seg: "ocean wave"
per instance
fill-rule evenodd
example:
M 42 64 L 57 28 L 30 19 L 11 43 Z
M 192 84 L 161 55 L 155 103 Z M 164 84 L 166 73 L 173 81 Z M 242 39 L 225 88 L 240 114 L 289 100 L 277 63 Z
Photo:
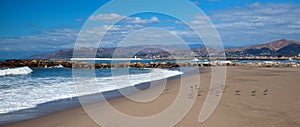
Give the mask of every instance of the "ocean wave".
M 61 65 L 56 65 L 58 66 L 48 67 L 51 68 L 65 68 Z
M 141 83 L 154 81 L 182 74 L 182 72 L 163 69 L 151 69 L 150 73 L 137 74 L 121 75 L 114 76 L 108 77 L 96 77 L 96 82 L 91 82 L 92 78 L 89 80 L 82 80 L 82 83 L 78 84 L 75 84 L 72 77 L 53 77 L 31 78 L 27 78 L 20 80 L 14 79 L 17 77 L 6 77 L 11 79 L 9 80 L 3 80 L 2 84 L 8 84 L 11 86 L 18 86 L 16 87 L 9 87 L 9 89 L 0 89 L 0 101 L 1 105 L 0 110 L 0 114 L 7 113 L 20 110 L 25 109 L 33 108 L 40 104 L 52 101 L 86 95 L 113 90 L 120 89 L 127 87 L 134 86 Z M 98 90 L 90 90 L 82 92 L 77 91 L 76 88 L 82 85 L 88 85 L 88 83 L 96 83 Z
M 16 68 L 8 69 L 0 70 L 0 76 L 4 76 L 15 75 L 26 75 L 31 73 L 33 71 L 28 67 L 18 67 L 20 68 Z

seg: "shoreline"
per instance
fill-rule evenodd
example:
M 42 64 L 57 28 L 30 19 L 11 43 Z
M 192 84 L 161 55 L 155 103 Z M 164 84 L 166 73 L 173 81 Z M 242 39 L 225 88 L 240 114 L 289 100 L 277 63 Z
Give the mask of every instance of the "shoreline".
M 20 110 L 2 114 L 0 114 L 1 118 L 2 116 L 2 121 L 0 118 L 0 125 L 6 125 L 14 123 L 35 119 L 53 114 L 54 113 L 63 111 L 78 107 L 82 107 L 81 106 L 79 99 L 80 97 L 84 97 L 91 98 L 90 102 L 88 103 L 94 103 L 103 101 L 105 100 L 99 100 L 98 98 L 99 94 L 102 94 L 105 98 L 106 100 L 110 100 L 123 97 L 120 92 L 118 92 L 119 89 L 115 90 L 105 91 L 104 92 L 85 95 L 77 97 L 67 98 L 56 100 L 44 103 L 38 104 L 38 106 L 33 108 L 25 109 Z M 122 90 L 131 91 L 133 92 L 129 92 L 129 95 L 136 94 L 130 89 L 135 88 L 142 90 L 148 89 L 150 85 L 150 82 L 144 82 L 135 85 L 122 88 L 121 89 Z M 181 75 L 175 75 L 177 76 L 173 76 L 166 78 L 167 80 L 171 80 L 176 79 L 181 77 Z M 11 120 L 3 122 L 4 119 L 5 121 L 5 118 L 13 117 L 16 116 L 19 118 L 16 120 Z M 24 115 L 25 114 L 31 114 L 32 116 L 33 117 L 28 117 L 28 115 Z M 19 117 L 23 115 L 26 117 L 28 118 Z M 154 84 L 154 86 L 156 85 L 160 85 L 158 84 Z M 37 111 L 41 111 L 38 114 Z M 175 69 L 173 70 L 177 70 L 179 69 Z M 162 80 L 166 80 L 164 79 L 160 79 Z M 51 106 L 55 106 L 54 108 Z M 161 81 L 157 80 L 155 81 Z
M 298 91 L 300 87 L 298 84 L 300 80 L 298 77 L 300 74 L 300 70 L 296 68 L 288 70 L 284 68 L 267 68 L 245 67 L 227 67 L 228 70 L 227 75 L 226 88 L 220 103 L 211 117 L 203 123 L 198 122 L 198 116 L 204 101 L 209 91 L 210 75 L 209 70 L 203 70 L 205 73 L 200 74 L 201 79 L 200 83 L 200 91 L 202 95 L 196 97 L 196 102 L 189 113 L 175 126 L 180 127 L 192 126 L 195 127 L 208 127 L 229 126 L 233 127 L 248 126 L 252 126 L 256 127 L 261 126 L 288 126 L 295 127 L 300 125 L 299 115 L 300 111 L 299 103 L 300 95 Z M 180 82 L 180 78 L 169 79 L 166 88 L 169 91 L 164 91 L 159 98 L 154 101 L 140 104 L 135 102 L 130 101 L 123 97 L 109 100 L 109 103 L 118 110 L 128 115 L 137 116 L 146 116 L 153 115 L 162 111 L 170 105 L 176 96 Z M 74 108 L 61 111 L 45 116 L 30 120 L 23 121 L 15 123 L 3 125 L 5 127 L 37 127 L 41 125 L 46 127 L 61 126 L 69 127 L 80 126 L 99 127 L 86 113 L 81 107 L 76 107 Z M 92 108 L 101 105 L 101 102 L 88 105 Z M 269 89 L 268 95 L 263 95 L 263 90 L 267 88 Z M 252 90 L 256 90 L 257 91 L 255 96 L 250 95 Z M 236 90 L 242 91 L 237 95 Z
M 80 97 L 74 97 L 73 98 L 74 101 L 75 99 L 77 104 L 72 104 L 68 106 L 66 107 L 68 108 L 58 109 L 54 110 L 47 113 L 41 114 L 37 117 L 28 119 L 11 122 L 0 124 L 0 125 L 4 127 L 17 126 L 24 126 L 23 123 L 25 123 L 38 120 L 49 117 L 54 115 L 63 113 L 75 110 L 83 110 L 78 98 Z M 107 91 L 99 93 L 82 96 L 81 97 L 86 97 L 90 99 L 91 99 L 88 105 L 93 105 L 99 103 L 101 103 L 105 100 L 99 100 L 98 96 L 101 94 L 105 97 L 107 101 L 112 102 L 113 102 L 126 98 L 117 90 L 113 90 L 111 91 Z M 136 88 L 140 90 L 144 90 L 148 89 L 151 84 L 149 83 L 151 82 L 145 82 L 136 85 L 123 88 L 121 89 L 127 89 L 126 91 L 133 91 L 130 89 L 135 88 Z M 182 78 L 180 77 L 192 76 L 195 71 L 194 69 L 194 71 L 190 71 L 181 75 L 171 76 L 173 77 L 168 77 L 166 80 L 171 81 L 176 81 L 176 82 Z M 67 99 L 63 99 L 59 100 L 48 102 L 40 105 L 45 105 L 45 107 L 40 108 L 43 109 L 51 108 L 51 103 L 60 102 L 64 100 L 69 100 Z M 156 87 L 162 84 L 158 84 L 156 83 L 152 86 Z M 128 95 L 136 94 L 138 93 L 130 92 L 129 93 Z M 203 69 L 202 73 L 206 73 L 207 69 Z M 30 109 L 24 109 L 25 114 L 27 110 L 32 110 Z M 166 79 L 160 79 L 162 80 L 158 80 L 158 82 L 159 82 Z M 64 105 L 62 104 L 58 104 L 58 106 L 60 105 Z M 50 106 L 47 105 L 50 104 Z M 39 126 L 38 123 L 37 126 Z M 40 107 L 35 107 L 38 108 Z M 18 112 L 20 111 L 15 111 Z M 15 112 L 10 112 L 13 113 Z

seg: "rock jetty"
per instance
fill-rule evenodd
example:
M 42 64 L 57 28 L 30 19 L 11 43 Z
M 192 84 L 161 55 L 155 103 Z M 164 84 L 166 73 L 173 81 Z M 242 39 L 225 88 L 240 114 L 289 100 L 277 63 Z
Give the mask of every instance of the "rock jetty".
M 64 67 L 68 68 L 72 68 L 72 63 L 64 61 L 53 61 L 37 60 L 7 60 L 3 62 L 0 62 L 0 68 L 7 68 L 22 67 L 26 66 L 31 67 L 46 68 L 51 67 L 56 67 L 62 65 Z
M 250 62 L 246 63 L 242 63 L 227 61 L 223 61 L 201 62 L 188 62 L 182 63 L 160 62 L 151 62 L 144 64 L 140 62 L 132 63 L 109 64 L 105 63 L 98 63 L 94 64 L 86 62 L 63 61 L 58 61 L 36 60 L 5 60 L 7 61 L 0 62 L 0 68 L 7 68 L 22 67 L 27 66 L 29 67 L 46 68 L 60 67 L 78 69 L 84 69 L 105 68 L 126 68 L 130 67 L 135 68 L 167 68 L 188 67 L 196 67 L 196 66 L 200 67 L 221 66 L 243 66 L 264 67 L 285 67 L 296 68 L 300 68 L 300 64 L 298 63 L 293 62 L 285 63 L 284 64 L 279 62 L 266 62 L 254 63 Z

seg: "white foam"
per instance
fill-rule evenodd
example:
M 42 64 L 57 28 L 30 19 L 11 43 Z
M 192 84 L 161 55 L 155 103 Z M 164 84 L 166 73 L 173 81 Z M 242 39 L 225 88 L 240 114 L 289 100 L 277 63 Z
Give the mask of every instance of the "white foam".
M 56 65 L 58 66 L 48 67 L 51 68 L 65 68 L 61 65 Z
M 97 82 L 96 82 L 99 89 L 94 91 L 89 90 L 89 91 L 80 92 L 76 91 L 76 87 L 73 81 L 73 78 L 69 77 L 68 78 L 64 77 L 57 77 L 35 78 L 26 78 L 18 80 L 17 77 L 5 77 L 11 80 L 2 80 L 0 86 L 3 82 L 3 84 L 8 84 L 12 87 L 8 89 L 0 89 L 0 102 L 1 106 L 0 109 L 0 113 L 6 113 L 35 107 L 39 104 L 61 99 L 65 99 L 80 96 L 101 92 L 113 90 L 136 85 L 144 82 L 148 82 L 162 79 L 182 74 L 182 72 L 159 69 L 153 69 L 150 73 L 138 74 L 124 75 L 109 77 L 96 77 Z M 83 80 L 81 84 L 87 85 L 85 84 L 88 82 L 92 83 L 88 80 Z M 123 82 L 126 81 L 126 83 Z
M 0 76 L 4 76 L 15 75 L 26 75 L 32 72 L 32 70 L 28 67 L 18 67 L 20 68 L 16 68 L 8 69 L 0 70 Z

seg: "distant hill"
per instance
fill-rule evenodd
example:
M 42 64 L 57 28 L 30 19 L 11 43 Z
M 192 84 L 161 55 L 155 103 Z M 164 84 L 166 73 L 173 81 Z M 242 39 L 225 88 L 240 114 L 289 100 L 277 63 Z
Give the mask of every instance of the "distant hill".
M 156 46 L 150 45 L 152 46 L 137 46 L 131 47 L 109 48 L 97 48 L 99 49 L 91 48 L 85 48 L 77 49 L 83 54 L 89 53 L 88 50 L 96 50 L 96 57 L 101 58 L 111 58 L 114 54 L 114 57 L 121 57 L 119 58 L 131 56 L 135 55 L 140 58 L 167 57 L 171 54 L 181 57 L 192 57 L 186 54 L 194 54 L 195 56 L 208 57 L 208 51 L 213 52 L 222 52 L 208 47 L 207 48 L 200 45 L 194 45 L 191 47 L 192 51 L 183 49 L 178 46 Z M 233 48 L 226 48 L 225 50 L 227 57 L 240 56 L 280 56 L 278 55 L 285 56 L 294 56 L 300 53 L 300 42 L 283 39 L 268 43 L 254 46 L 245 47 Z M 30 59 L 64 59 L 73 57 L 73 49 L 66 49 L 62 50 L 48 54 L 35 55 L 30 57 Z
M 283 39 L 275 41 L 265 44 L 247 47 L 233 48 L 225 49 L 226 53 L 232 55 L 234 54 L 240 56 L 250 56 L 248 55 L 257 56 L 274 56 L 278 55 L 289 56 L 298 55 L 296 54 L 300 53 L 300 42 L 290 40 Z
M 169 53 L 181 55 L 179 54 L 184 54 L 188 51 L 182 49 L 181 47 L 175 46 L 177 47 L 167 46 L 158 46 L 152 45 L 150 46 L 137 46 L 129 47 L 109 48 L 97 48 L 99 49 L 93 48 L 84 48 L 76 49 L 79 54 L 76 56 L 82 57 L 86 57 L 85 53 L 86 54 L 91 53 L 91 49 L 92 50 L 96 53 L 96 57 L 99 58 L 109 58 L 113 57 L 118 58 L 123 58 L 132 57 L 136 56 L 140 58 L 144 58 L 163 57 L 167 57 L 171 55 Z M 66 50 L 62 50 L 48 54 L 33 55 L 28 59 L 65 59 L 72 58 L 73 56 L 73 49 L 64 49 Z M 79 55 L 81 54 L 83 54 L 84 55 Z M 92 56 L 94 55 L 89 55 Z
M 265 48 L 269 49 L 273 51 L 277 51 L 287 46 L 297 44 L 295 45 L 300 45 L 300 42 L 293 41 L 291 40 L 282 39 L 280 40 L 279 40 L 267 43 L 268 44 L 264 44 L 253 46 L 248 47 L 232 48 L 228 48 L 227 51 L 232 52 L 239 51 L 243 51 L 248 49 L 252 49 L 259 50 Z
M 48 54 L 40 54 L 34 55 L 29 57 L 29 59 L 54 59 L 52 58 L 59 59 L 72 58 L 73 54 L 73 49 L 63 49 L 65 50 L 61 50 L 57 52 L 55 52 Z

